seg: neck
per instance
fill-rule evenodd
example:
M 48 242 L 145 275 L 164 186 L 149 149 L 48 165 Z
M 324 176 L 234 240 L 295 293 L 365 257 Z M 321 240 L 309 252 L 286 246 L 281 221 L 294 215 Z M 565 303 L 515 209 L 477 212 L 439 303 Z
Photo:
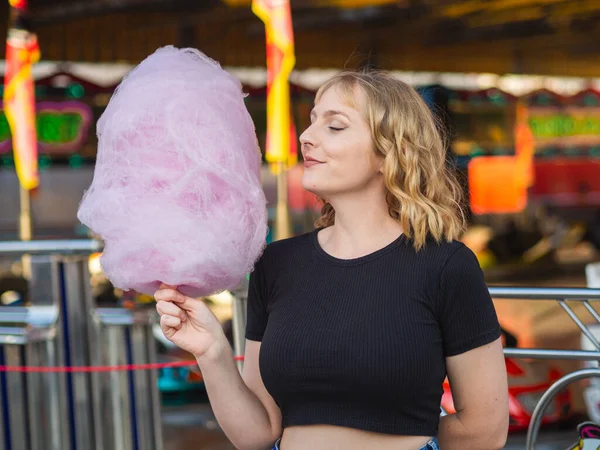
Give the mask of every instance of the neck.
M 331 252 L 341 257 L 355 257 L 366 254 L 383 247 L 397 238 L 403 232 L 400 223 L 389 215 L 387 203 L 383 194 L 379 191 L 373 195 L 363 192 L 352 195 L 346 195 L 342 198 L 334 198 L 330 200 L 335 212 L 335 223 L 320 237 L 321 244 Z

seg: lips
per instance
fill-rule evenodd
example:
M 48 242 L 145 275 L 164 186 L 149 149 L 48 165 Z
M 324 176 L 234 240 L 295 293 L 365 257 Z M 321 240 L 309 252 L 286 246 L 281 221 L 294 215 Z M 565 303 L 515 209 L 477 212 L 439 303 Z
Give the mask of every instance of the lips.
M 322 164 L 322 162 L 315 159 L 309 156 L 306 156 L 304 162 L 304 166 L 307 167 L 311 167 L 315 165 Z

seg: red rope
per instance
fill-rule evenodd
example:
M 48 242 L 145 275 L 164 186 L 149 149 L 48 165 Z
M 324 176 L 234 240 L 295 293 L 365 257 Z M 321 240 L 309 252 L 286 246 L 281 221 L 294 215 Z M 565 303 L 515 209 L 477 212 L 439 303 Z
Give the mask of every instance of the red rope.
M 146 370 L 150 370 L 167 368 L 186 367 L 198 365 L 195 360 L 180 361 L 164 363 L 139 364 L 135 364 L 108 366 L 70 366 L 66 367 L 62 366 L 49 366 L 45 367 L 35 366 L 0 366 L 0 372 L 42 373 L 81 373 L 123 371 Z M 244 356 L 237 356 L 233 359 L 237 361 L 244 361 Z

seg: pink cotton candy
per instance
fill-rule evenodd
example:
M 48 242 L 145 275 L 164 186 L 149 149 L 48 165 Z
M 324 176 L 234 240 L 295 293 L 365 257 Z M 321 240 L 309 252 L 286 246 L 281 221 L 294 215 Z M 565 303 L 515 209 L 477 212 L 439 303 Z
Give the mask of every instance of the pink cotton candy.
M 252 268 L 264 248 L 267 231 L 266 202 L 260 179 L 260 152 L 253 123 L 244 103 L 244 95 L 239 81 L 198 50 L 163 47 L 147 58 L 122 81 L 97 124 L 99 144 L 93 181 L 83 198 L 78 213 L 78 219 L 104 240 L 105 247 L 100 261 L 104 272 L 114 286 L 127 290 L 131 289 L 152 295 L 161 283 L 178 286 L 185 295 L 202 296 L 235 287 Z

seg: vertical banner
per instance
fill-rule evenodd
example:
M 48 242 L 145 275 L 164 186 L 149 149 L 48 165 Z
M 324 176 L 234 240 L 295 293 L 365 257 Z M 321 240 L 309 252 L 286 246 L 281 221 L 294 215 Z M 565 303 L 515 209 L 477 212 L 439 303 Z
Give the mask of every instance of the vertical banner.
M 521 102 L 518 102 L 516 110 L 515 133 L 515 155 L 517 162 L 517 180 L 526 188 L 531 187 L 534 183 L 534 175 L 533 160 L 535 152 L 535 144 L 533 134 L 529 124 L 529 112 L 527 106 Z
M 290 147 L 287 163 L 288 168 L 292 168 L 297 164 L 298 160 L 298 139 L 297 132 L 295 124 L 294 116 L 292 108 L 290 108 L 290 124 L 289 145 L 289 149 Z
M 292 144 L 295 145 L 295 129 L 291 116 L 289 77 L 295 65 L 295 55 L 291 11 L 289 0 L 252 0 L 252 11 L 265 23 L 267 67 L 267 129 L 266 159 L 277 172 L 282 164 L 288 166 L 297 160 L 297 150 L 292 148 Z
M 28 191 L 36 188 L 39 184 L 39 178 L 37 160 L 37 138 L 35 116 L 35 93 L 31 66 L 41 59 L 37 37 L 31 30 L 27 15 L 27 0 L 9 0 L 10 6 L 10 20 L 6 48 L 6 63 L 3 107 L 11 130 L 13 150 L 16 170 L 21 186 Z
M 468 168 L 470 207 L 474 214 L 501 214 L 522 212 L 527 207 L 528 189 L 534 182 L 534 170 L 533 161 L 535 150 L 534 137 L 529 124 L 529 115 L 527 106 L 519 101 L 516 106 L 516 116 L 514 130 L 515 156 L 486 156 L 473 158 L 469 163 Z

